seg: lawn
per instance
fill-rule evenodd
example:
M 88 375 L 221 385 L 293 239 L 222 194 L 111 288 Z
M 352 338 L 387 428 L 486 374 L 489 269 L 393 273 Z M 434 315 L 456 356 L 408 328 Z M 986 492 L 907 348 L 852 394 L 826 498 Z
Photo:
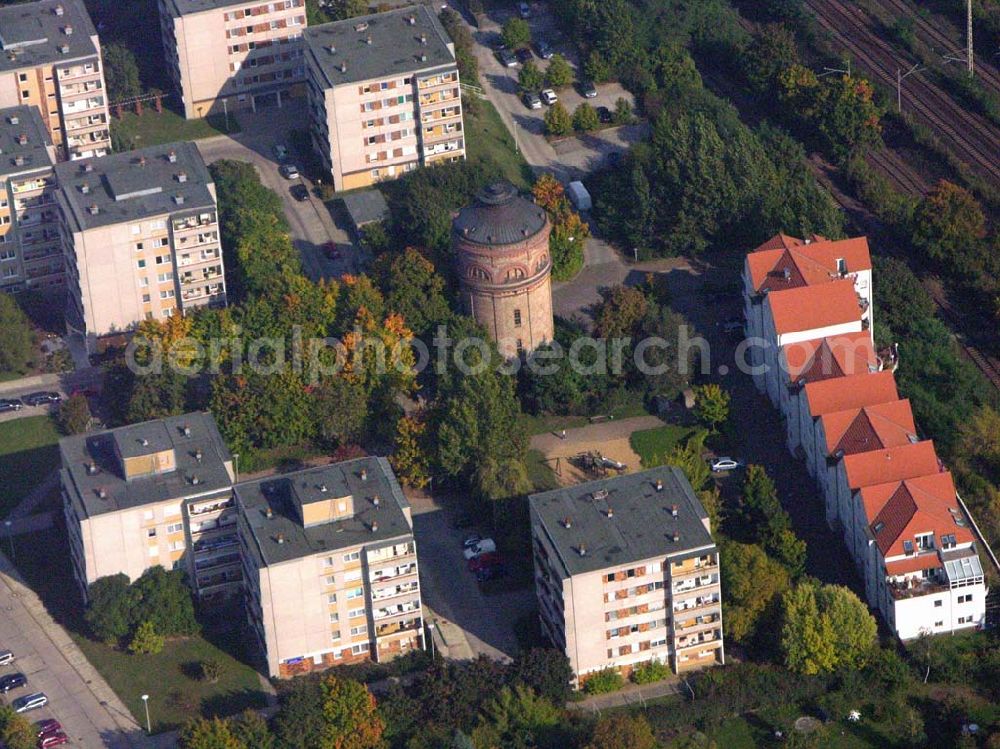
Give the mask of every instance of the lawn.
M 630 444 L 632 448 L 640 458 L 642 467 L 647 469 L 663 465 L 671 451 L 677 446 L 686 443 L 688 439 L 704 430 L 698 427 L 669 425 L 635 432 L 630 437 Z
M 0 517 L 4 516 L 49 473 L 59 466 L 57 442 L 60 436 L 52 418 L 48 416 L 37 416 L 17 419 L 0 423 Z
M 528 478 L 534 492 L 547 491 L 553 489 L 558 488 L 559 484 L 554 473 L 544 459 L 544 454 L 538 450 L 529 450 L 526 459 L 526 465 L 528 474 Z
M 150 715 L 154 732 L 169 730 L 197 715 L 208 717 L 234 714 L 246 708 L 263 706 L 266 700 L 256 671 L 237 658 L 246 659 L 252 641 L 239 624 L 239 614 L 227 618 L 232 624 L 212 625 L 207 635 L 169 640 L 162 652 L 156 655 L 134 656 L 90 639 L 85 634 L 81 608 L 70 569 L 69 552 L 64 530 L 59 528 L 15 538 L 15 560 L 18 567 L 56 621 L 66 628 L 80 649 L 140 722 L 144 719 L 141 694 L 149 694 Z M 220 679 L 214 683 L 197 680 L 198 664 L 207 659 L 217 660 L 222 666 Z
M 467 158 L 471 161 L 484 161 L 493 162 L 501 166 L 507 179 L 522 190 L 528 190 L 534 181 L 534 175 L 522 155 L 516 148 L 514 139 L 490 101 L 477 99 L 474 103 L 465 102 L 463 112 L 466 140 Z
M 214 115 L 207 118 L 187 120 L 167 107 L 160 113 L 147 108 L 141 116 L 130 112 L 124 113 L 122 119 L 112 118 L 112 140 L 123 149 L 140 148 L 165 143 L 188 140 L 197 140 L 222 134 L 239 132 L 240 128 L 235 116 L 230 113 L 229 122 L 230 128 L 227 132 L 224 115 Z

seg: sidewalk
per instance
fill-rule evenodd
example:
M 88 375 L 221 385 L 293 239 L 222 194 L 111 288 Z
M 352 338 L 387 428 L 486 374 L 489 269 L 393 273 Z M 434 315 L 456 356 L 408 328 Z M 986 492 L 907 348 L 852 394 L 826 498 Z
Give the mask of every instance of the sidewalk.
M 640 705 L 647 701 L 675 694 L 680 694 L 682 689 L 681 680 L 677 675 L 662 681 L 645 685 L 628 684 L 620 690 L 612 693 L 589 696 L 582 700 L 567 703 L 567 709 L 582 710 L 596 712 L 610 708 Z
M 529 446 L 546 454 L 556 451 L 561 452 L 574 446 L 600 441 L 608 441 L 627 438 L 634 432 L 664 426 L 665 422 L 658 417 L 650 415 L 607 421 L 567 430 L 565 438 L 552 433 L 546 433 L 532 436 Z

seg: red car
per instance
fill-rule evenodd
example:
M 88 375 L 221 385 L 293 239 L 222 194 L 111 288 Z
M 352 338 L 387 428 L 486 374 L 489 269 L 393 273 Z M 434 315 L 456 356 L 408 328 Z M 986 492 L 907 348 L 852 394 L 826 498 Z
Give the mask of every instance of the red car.
M 476 572 L 500 564 L 501 560 L 498 552 L 490 552 L 481 554 L 468 560 L 468 569 L 472 572 Z
M 336 260 L 341 258 L 341 253 L 334 242 L 326 242 L 323 246 L 324 255 L 330 259 Z
M 37 737 L 41 738 L 49 734 L 57 732 L 62 730 L 62 727 L 58 720 L 49 718 L 36 722 Z
M 39 749 L 45 749 L 69 743 L 68 735 L 61 731 L 57 731 L 39 738 L 37 745 Z

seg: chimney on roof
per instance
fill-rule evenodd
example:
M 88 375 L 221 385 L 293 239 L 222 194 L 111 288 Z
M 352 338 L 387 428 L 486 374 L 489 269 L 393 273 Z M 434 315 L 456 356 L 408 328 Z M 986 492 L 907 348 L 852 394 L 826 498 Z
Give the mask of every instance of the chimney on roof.
M 378 508 L 380 505 L 380 498 L 377 494 L 372 497 L 372 503 L 375 508 Z
M 63 29 L 63 33 L 68 36 L 72 35 L 73 33 L 73 27 L 70 25 L 66 25 Z
M 679 508 L 677 504 L 673 504 L 671 508 L 671 514 L 673 518 L 677 518 L 679 514 Z
M 144 447 L 149 445 L 148 439 L 144 438 L 140 438 L 139 443 Z
M 587 552 L 586 546 L 582 541 L 579 545 L 577 550 L 579 555 L 582 557 L 586 556 Z
M 320 493 L 325 493 L 328 491 L 327 486 L 326 484 L 320 484 L 318 487 Z
M 197 449 L 194 454 L 195 459 L 199 463 L 201 463 L 203 458 L 203 454 L 201 450 Z
M 95 216 L 99 214 L 99 208 L 97 204 L 96 203 L 90 205 L 88 210 L 91 215 L 95 215 Z
M 185 424 L 182 428 L 182 432 L 185 437 L 190 437 L 191 435 L 191 430 L 189 425 Z
M 175 175 L 176 180 L 180 183 L 187 183 L 187 176 L 186 172 L 181 171 Z
M 420 44 L 422 45 L 426 45 L 427 43 L 427 38 L 426 34 L 422 33 L 421 33 L 419 37 Z
M 377 521 L 372 521 L 371 526 L 370 524 L 370 529 L 372 533 L 376 533 L 377 532 L 379 527 Z
M 25 163 L 25 159 L 23 155 L 16 155 L 13 160 L 14 166 L 23 166 Z
M 174 195 L 173 199 L 176 205 L 181 205 L 185 203 L 185 199 L 183 194 L 177 193 L 179 194 Z
M 269 519 L 274 517 L 273 516 L 273 512 L 272 507 L 269 506 L 265 507 L 265 517 Z
M 20 145 L 26 145 L 28 142 L 28 137 L 26 133 L 22 133 L 17 136 L 17 140 Z
M 360 472 L 360 477 L 362 481 L 366 481 L 367 479 L 367 470 L 363 467 Z
M 342 61 L 339 67 L 340 71 L 342 74 L 346 74 L 347 70 L 347 66 L 346 61 Z
M 95 475 L 97 472 L 97 466 L 95 462 L 91 462 L 87 464 L 86 468 L 88 475 Z
M 365 38 L 365 43 L 370 46 L 373 44 L 373 39 L 371 35 L 370 34 Z
M 171 149 L 167 155 L 168 162 L 172 163 L 176 163 L 177 159 L 177 155 L 175 150 Z
M 69 52 L 70 48 L 68 44 L 61 44 L 58 48 L 61 54 L 66 54 Z
M 82 165 L 82 167 L 83 171 L 88 173 L 93 171 L 93 165 L 90 161 Z
M 200 484 L 200 480 L 198 476 L 196 475 L 192 475 L 191 480 L 192 485 L 196 485 Z
M 572 519 L 568 516 L 567 516 L 562 519 L 562 524 L 564 528 L 569 529 L 572 527 Z
M 422 63 L 427 61 L 427 56 L 424 52 L 419 55 L 419 59 Z
M 108 493 L 107 495 L 107 490 L 102 487 L 97 489 L 97 496 L 101 499 L 107 499 Z
M 655 490 L 660 493 L 663 489 L 663 483 L 661 479 L 657 479 L 655 483 Z
M 285 540 L 283 535 L 282 533 L 278 533 L 276 537 L 276 542 L 279 544 L 283 544 Z
M 16 115 L 12 115 L 7 118 L 10 125 L 18 125 L 19 123 L 19 117 Z
M 672 539 L 675 543 L 680 541 L 680 535 L 679 533 L 675 531 L 672 535 Z
M 53 7 L 53 14 L 60 17 L 64 15 L 64 7 L 60 4 Z
M 326 47 L 328 54 L 332 55 L 336 54 L 336 48 L 334 45 L 330 45 Z
M 83 182 L 80 186 L 80 192 L 83 194 L 89 194 L 90 190 L 89 183 L 85 182 Z
M 416 19 L 415 15 L 410 14 L 406 19 L 408 24 L 412 26 L 412 25 L 416 25 Z
M 612 519 L 614 517 L 614 513 L 613 508 L 609 505 L 606 512 L 606 516 L 608 519 Z

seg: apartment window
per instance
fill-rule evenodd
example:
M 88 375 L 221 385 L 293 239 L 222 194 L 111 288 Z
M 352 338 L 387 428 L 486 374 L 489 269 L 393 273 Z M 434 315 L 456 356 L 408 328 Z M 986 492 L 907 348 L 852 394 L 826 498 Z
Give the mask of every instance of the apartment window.
M 159 294 L 161 300 L 165 300 L 170 299 L 175 297 L 175 292 L 172 288 L 167 290 L 161 290 Z
M 151 295 L 145 292 L 142 296 L 142 302 L 147 304 L 151 302 Z
M 519 309 L 514 309 L 513 315 L 514 323 L 515 327 L 520 327 L 522 323 L 521 310 Z
M 156 528 L 151 528 L 147 529 L 147 537 L 151 538 L 156 537 L 157 533 L 157 532 Z
M 173 272 L 162 273 L 158 274 L 158 282 L 161 283 L 167 282 L 173 280 L 174 277 Z
M 22 98 L 26 99 L 30 97 L 30 91 L 26 90 L 22 90 L 21 94 Z
M 143 277 L 141 278 L 140 279 L 140 287 L 145 288 L 149 286 L 149 278 L 147 277 Z
M 25 73 L 20 73 L 18 77 L 18 81 L 23 83 L 28 81 L 28 75 Z
M 353 654 L 358 655 L 369 652 L 369 643 L 365 642 L 352 646 L 351 650 Z
M 938 628 L 943 627 L 944 623 L 943 621 L 936 621 L 934 625 L 935 628 Z
M 967 595 L 962 595 L 958 597 L 957 601 L 959 604 L 968 603 L 972 602 L 973 598 L 972 594 L 965 594 Z
M 938 599 L 934 601 L 934 607 L 942 607 L 943 603 L 943 601 L 939 599 Z
M 175 523 L 167 525 L 167 533 L 170 534 L 177 533 L 183 531 L 183 523 Z
M 170 264 L 170 259 L 169 255 L 162 255 L 155 257 L 156 264 L 160 265 L 161 264 Z
M 341 634 L 340 630 L 335 630 L 331 632 L 331 640 L 335 642 L 340 640 L 341 638 Z
M 361 580 L 361 570 L 354 570 L 346 573 L 344 577 L 345 582 L 353 582 Z
M 348 600 L 359 598 L 363 595 L 363 590 L 361 587 L 357 587 L 348 591 L 346 595 Z
M 333 557 L 326 557 L 323 561 L 324 566 L 328 567 L 333 566 L 334 562 Z
M 144 248 L 144 244 L 143 242 L 139 242 L 135 244 L 135 251 L 139 252 L 143 250 Z
M 133 236 L 141 234 L 141 229 L 140 225 L 136 224 L 134 225 L 130 225 L 130 232 Z
M 337 604 L 337 594 L 328 594 L 328 604 Z M 332 575 L 327 580 L 329 584 L 332 584 Z
M 331 586 L 335 584 L 335 575 L 328 575 L 325 579 L 325 584 Z M 334 600 L 330 602 L 335 602 L 335 594 L 333 597 Z
M 346 563 L 356 561 L 360 559 L 360 551 L 355 551 L 348 554 L 344 555 L 343 560 Z
M 352 637 L 363 635 L 367 633 L 367 625 L 359 625 L 351 628 L 350 632 Z
M 144 259 L 139 259 L 137 262 L 137 268 L 142 269 L 146 268 L 146 260 Z
M 358 608 L 356 609 L 351 609 L 349 612 L 349 618 L 356 618 L 361 617 L 365 615 L 365 608 Z
M 329 615 L 329 621 L 332 623 L 337 623 L 339 620 L 339 614 L 335 612 L 331 612 Z
M 918 548 L 922 550 L 930 550 L 934 549 L 933 534 L 928 533 L 916 536 L 915 538 Z
M 180 551 L 184 549 L 185 545 L 183 541 L 175 541 L 170 543 L 169 547 L 171 551 Z
M 956 536 L 953 534 L 945 534 L 941 536 L 942 549 L 948 549 L 953 548 L 957 545 L 956 540 Z
M 166 221 L 162 219 L 157 220 L 149 222 L 149 231 L 155 231 L 164 230 L 166 227 Z
M 167 308 L 163 309 L 161 313 L 164 318 L 169 318 L 174 315 L 175 309 L 173 308 Z

